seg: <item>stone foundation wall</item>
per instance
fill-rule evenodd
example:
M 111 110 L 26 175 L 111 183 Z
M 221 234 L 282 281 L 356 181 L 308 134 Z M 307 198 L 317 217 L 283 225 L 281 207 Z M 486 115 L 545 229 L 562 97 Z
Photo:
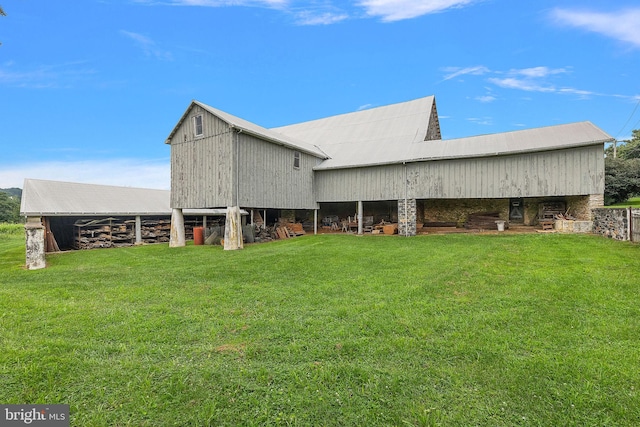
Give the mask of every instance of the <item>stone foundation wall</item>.
M 500 218 L 505 220 L 509 218 L 510 199 L 430 199 L 418 201 L 418 223 L 439 222 L 452 222 L 460 226 L 466 221 L 469 214 L 483 212 L 499 212 Z M 552 201 L 564 201 L 570 214 L 580 221 L 590 221 L 592 206 L 598 206 L 598 200 L 597 196 L 575 196 L 548 198 L 524 198 L 523 224 L 533 226 L 538 224 L 540 203 Z
M 629 240 L 629 225 L 628 210 L 624 208 L 617 209 L 613 208 L 601 208 L 592 210 L 593 216 L 593 233 L 617 240 Z
M 398 201 L 398 235 L 415 236 L 417 233 L 417 228 L 416 224 L 417 220 L 417 204 L 415 199 L 402 199 Z
M 460 226 L 466 221 L 469 214 L 473 213 L 495 211 L 500 212 L 500 218 L 508 219 L 509 207 L 509 199 L 430 199 L 420 201 L 420 212 L 418 215 L 418 222 L 424 223 L 433 222 L 452 222 L 456 223 Z

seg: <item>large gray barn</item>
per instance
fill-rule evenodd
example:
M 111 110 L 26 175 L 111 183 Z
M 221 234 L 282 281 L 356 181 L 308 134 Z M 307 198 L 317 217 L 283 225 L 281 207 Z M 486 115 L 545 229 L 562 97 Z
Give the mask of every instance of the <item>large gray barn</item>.
M 592 208 L 602 206 L 604 187 L 604 144 L 614 139 L 588 121 L 584 122 L 442 141 L 435 99 L 431 96 L 406 102 L 268 130 L 197 101 L 192 102 L 166 140 L 171 147 L 171 207 L 179 218 L 182 209 L 236 207 L 252 210 L 275 209 L 284 217 L 306 218 L 311 214 L 317 227 L 319 218 L 357 216 L 360 233 L 364 218 L 397 222 L 400 234 L 415 235 L 418 224 L 463 222 L 470 213 L 495 211 L 503 220 L 535 226 L 545 208 L 568 211 L 577 219 L 589 220 Z

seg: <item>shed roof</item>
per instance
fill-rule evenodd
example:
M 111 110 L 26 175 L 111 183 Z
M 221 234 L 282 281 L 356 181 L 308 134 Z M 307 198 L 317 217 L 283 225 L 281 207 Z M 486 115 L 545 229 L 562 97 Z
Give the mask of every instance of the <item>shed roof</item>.
M 197 105 L 229 124 L 230 127 L 280 145 L 286 146 L 315 156 L 324 159 L 328 157 L 326 153 L 317 146 L 307 141 L 292 136 L 284 135 L 262 127 L 258 125 L 215 108 L 203 103 L 194 100 L 187 109 L 167 138 L 166 143 L 170 144 L 173 137 L 177 130 L 188 115 L 193 105 Z
M 136 215 L 165 216 L 171 214 L 170 199 L 170 191 L 163 190 L 101 185 L 32 179 L 25 179 L 23 188 L 20 211 L 22 216 L 101 216 Z M 226 209 L 186 209 L 182 211 L 186 215 L 225 215 Z
M 436 160 L 505 155 L 541 151 L 546 151 L 600 144 L 613 141 L 612 137 L 588 121 L 501 133 L 446 140 L 436 140 L 426 141 L 394 139 L 374 141 L 365 141 L 335 144 L 335 155 L 316 166 L 315 170 L 320 170 L 368 166 Z

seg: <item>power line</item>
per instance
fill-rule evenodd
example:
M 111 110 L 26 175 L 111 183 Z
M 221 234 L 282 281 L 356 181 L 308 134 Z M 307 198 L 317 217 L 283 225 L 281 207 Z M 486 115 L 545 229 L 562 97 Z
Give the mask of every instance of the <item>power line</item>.
M 624 130 L 635 114 L 635 113 L 640 105 L 640 97 L 638 97 L 638 101 L 633 111 L 621 129 L 618 133 L 615 139 L 618 140 L 618 139 Z

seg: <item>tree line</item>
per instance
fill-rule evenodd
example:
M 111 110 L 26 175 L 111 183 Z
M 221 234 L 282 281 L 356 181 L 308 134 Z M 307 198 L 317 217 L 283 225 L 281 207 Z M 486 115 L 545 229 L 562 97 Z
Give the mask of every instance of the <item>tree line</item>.
M 625 202 L 630 198 L 640 194 L 640 129 L 632 130 L 632 138 L 629 140 L 625 140 L 623 144 L 616 147 L 612 146 L 608 147 L 605 151 L 605 204 L 607 205 Z
M 12 188 L 8 189 L 0 189 L 0 223 L 18 223 L 22 221 L 20 213 L 21 190 L 17 188 Z

